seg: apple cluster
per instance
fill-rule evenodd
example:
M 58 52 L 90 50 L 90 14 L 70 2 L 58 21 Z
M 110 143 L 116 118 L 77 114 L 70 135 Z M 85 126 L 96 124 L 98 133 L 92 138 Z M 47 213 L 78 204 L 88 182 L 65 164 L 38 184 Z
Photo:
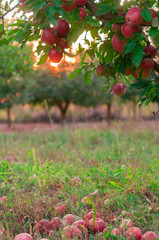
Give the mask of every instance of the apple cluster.
M 60 234 L 60 239 L 86 239 L 90 233 L 94 234 L 98 234 L 104 237 L 106 235 L 116 239 L 123 237 L 129 240 L 133 239 L 136 240 L 154 240 L 158 239 L 157 234 L 152 231 L 148 231 L 144 235 L 139 228 L 135 227 L 133 222 L 129 219 L 123 219 L 118 229 L 111 226 L 106 226 L 106 223 L 100 217 L 100 213 L 96 211 L 96 216 L 94 220 L 94 211 L 92 211 L 87 213 L 83 219 L 79 219 L 79 217 L 75 215 L 71 214 L 66 214 L 62 219 L 59 217 L 53 217 L 50 221 L 43 219 L 36 223 L 34 227 L 34 231 L 39 234 L 44 234 L 50 237 L 55 237 L 55 234 Z M 32 236 L 27 233 L 22 233 L 15 236 L 14 240 L 33 240 Z M 63 204 L 60 204 L 58 210 L 58 214 L 63 215 L 67 212 Z M 48 240 L 45 238 L 41 238 L 41 240 Z
M 144 20 L 141 14 L 141 9 L 139 8 L 134 6 L 128 10 L 126 14 L 125 19 L 126 22 L 122 24 L 116 23 L 112 25 L 112 31 L 116 33 L 113 37 L 112 40 L 112 45 L 115 51 L 120 53 L 121 55 L 123 51 L 124 52 L 126 45 L 127 41 L 131 38 L 135 38 L 136 37 L 135 33 L 140 33 L 142 30 L 142 26 L 150 26 L 152 23 L 152 19 L 157 16 L 156 11 L 152 9 L 150 9 L 152 18 L 151 17 L 151 21 L 147 22 Z M 152 58 L 156 56 L 157 52 L 157 51 L 153 45 L 146 45 L 144 49 L 143 59 L 140 65 L 136 69 L 135 66 L 131 66 L 133 67 L 128 66 L 126 67 L 125 72 L 124 74 L 127 76 L 132 74 L 135 78 L 138 78 L 145 79 L 150 75 L 151 71 L 154 67 L 154 63 L 152 59 Z

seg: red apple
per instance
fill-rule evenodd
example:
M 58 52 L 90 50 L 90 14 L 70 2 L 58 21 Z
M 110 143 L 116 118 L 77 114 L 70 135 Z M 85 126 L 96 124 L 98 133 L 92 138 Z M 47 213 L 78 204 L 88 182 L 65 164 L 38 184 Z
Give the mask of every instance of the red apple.
M 112 45 L 115 51 L 117 51 L 121 52 L 125 50 L 125 46 L 126 40 L 125 39 L 121 40 L 119 38 L 117 34 L 115 34 L 112 39 Z
M 26 233 L 21 233 L 17 235 L 16 235 L 14 239 L 15 240 L 33 240 L 32 236 L 30 234 Z
M 67 20 L 65 19 L 59 19 L 57 22 L 56 30 L 58 35 L 62 37 L 64 37 L 68 35 L 70 27 L 69 28 L 69 24 Z
M 138 26 L 142 23 L 143 19 L 141 13 L 141 9 L 140 9 L 137 7 L 133 7 L 131 8 L 130 8 L 126 14 L 126 21 L 129 25 L 134 26 Z
M 145 233 L 141 238 L 141 240 L 154 240 L 158 239 L 158 235 L 152 231 L 149 231 Z
M 140 79 L 144 79 L 148 78 L 151 72 L 150 70 L 144 70 L 140 67 L 138 67 L 132 74 L 134 78 Z
M 82 234 L 80 230 L 75 226 L 68 226 L 64 228 L 63 231 L 64 239 L 78 239 L 76 238 L 81 239 L 82 238 Z
M 140 229 L 136 227 L 132 227 L 130 228 L 126 231 L 125 235 L 129 240 L 133 239 L 131 240 L 140 240 L 142 236 L 142 233 Z
M 64 224 L 65 225 L 70 225 L 76 220 L 76 216 L 72 214 L 68 214 L 66 215 L 65 215 L 63 219 L 64 221 L 63 220 Z
M 121 24 L 114 23 L 112 26 L 112 31 L 116 33 L 120 32 L 121 30 Z
M 77 7 L 78 6 L 83 6 L 87 4 L 87 0 L 76 0 Z
M 106 66 L 104 65 L 100 65 L 96 68 L 96 72 L 97 76 L 101 76 L 100 77 L 105 75 Z
M 61 60 L 63 56 L 63 52 L 57 51 L 56 48 L 52 48 L 50 51 L 48 57 L 49 55 L 50 60 L 54 63 L 59 63 Z
M 86 221 L 82 220 L 78 220 L 76 221 L 71 225 L 75 226 L 81 230 L 81 232 L 86 233 L 88 232 L 88 223 Z
M 0 198 L 0 203 L 4 203 L 8 201 L 8 200 L 7 196 L 3 196 L 1 197 Z
M 54 217 L 50 222 L 51 227 L 55 230 L 57 231 L 61 228 L 62 224 L 62 222 L 60 218 L 56 217 Z
M 64 215 L 66 212 L 66 208 L 64 204 L 60 204 L 55 207 L 55 211 L 57 214 Z
M 45 233 L 48 234 L 50 230 L 51 227 L 49 221 L 45 219 L 44 219 L 40 220 L 40 221 L 36 223 L 35 228 L 35 229 L 37 232 L 43 234 L 41 233 Z
M 111 234 L 117 237 L 121 235 L 121 233 L 119 229 L 118 228 L 114 228 L 111 232 Z
M 151 9 L 150 9 L 152 17 L 151 21 L 148 22 L 144 21 L 144 24 L 149 26 L 150 25 L 151 25 L 153 18 L 157 17 L 157 14 L 155 10 Z
M 141 63 L 140 65 L 143 70 L 150 70 L 154 68 L 154 63 L 152 59 L 148 58 L 144 58 Z
M 76 2 L 74 0 L 72 3 L 68 4 L 69 1 L 68 0 L 64 0 L 64 2 L 65 4 L 61 6 L 64 10 L 68 12 L 73 11 L 73 10 L 76 6 Z
M 19 0 L 20 3 L 25 3 L 26 0 Z
M 148 46 L 150 47 L 146 46 L 144 49 L 144 53 L 151 54 L 151 56 L 155 57 L 157 55 L 157 51 L 155 47 L 152 45 Z
M 122 223 L 120 225 L 120 230 L 123 231 L 127 230 L 129 228 L 134 226 L 134 225 L 131 219 L 122 219 Z
M 117 83 L 113 86 L 112 90 L 115 95 L 117 95 L 121 96 L 125 95 L 126 91 L 126 90 L 125 86 L 121 83 Z
M 56 44 L 58 42 L 58 38 L 56 34 L 55 36 L 55 33 L 53 29 L 44 29 L 44 30 L 41 36 L 41 41 L 49 44 L 50 45 Z
M 139 26 L 133 27 L 128 24 L 129 23 L 124 23 L 121 28 L 122 35 L 127 38 L 130 38 L 134 36 L 132 35 L 136 32 L 137 34 L 140 30 L 140 27 Z
M 85 18 L 87 14 L 85 9 L 81 7 L 78 9 L 80 10 L 79 15 L 79 17 L 81 21 Z
M 58 43 L 56 44 L 60 45 L 62 49 L 66 49 L 69 48 L 67 41 L 65 38 L 59 38 L 58 41 Z
M 88 213 L 87 214 L 85 217 L 86 222 L 89 222 L 90 219 L 94 218 L 94 212 L 92 211 Z M 100 215 L 97 211 L 96 214 L 96 218 L 99 218 Z
M 105 227 L 102 233 L 104 234 L 106 232 L 110 232 L 110 229 L 106 227 L 106 229 Z
M 91 230 L 93 226 L 93 231 L 94 233 L 101 232 L 106 228 L 106 224 L 105 223 L 102 219 L 98 218 L 95 218 L 95 222 L 94 219 L 92 218 L 89 222 L 89 226 Z M 94 226 L 93 224 L 94 221 Z

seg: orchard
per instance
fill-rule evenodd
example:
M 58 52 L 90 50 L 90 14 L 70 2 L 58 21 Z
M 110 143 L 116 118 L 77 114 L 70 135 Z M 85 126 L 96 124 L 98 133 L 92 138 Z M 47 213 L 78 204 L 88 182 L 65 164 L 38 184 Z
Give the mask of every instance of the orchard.
M 80 68 L 70 75 L 70 78 L 76 74 L 80 74 L 84 72 L 85 76 L 84 78 L 87 83 L 90 81 L 91 75 L 94 71 L 99 76 L 105 76 L 106 79 L 107 91 L 120 95 L 119 91 L 113 91 L 116 86 L 123 84 L 125 93 L 126 88 L 137 88 L 142 90 L 139 100 L 141 104 L 150 102 L 159 95 L 159 65 L 158 60 L 159 32 L 158 25 L 159 27 L 158 14 L 159 3 L 157 0 L 127 1 L 107 0 L 103 1 L 83 0 L 51 0 L 40 1 L 20 0 L 12 9 L 12 5 L 9 1 L 3 6 L 0 17 L 2 21 L 0 44 L 8 44 L 17 41 L 23 47 L 30 42 L 37 42 L 37 47 L 35 51 L 40 58 L 38 65 L 42 64 L 49 59 L 54 63 L 60 63 L 64 56 L 74 57 L 71 50 L 73 43 L 76 43 L 76 55 L 81 54 L 82 58 Z M 16 17 L 9 28 L 5 24 L 5 19 L 12 11 Z

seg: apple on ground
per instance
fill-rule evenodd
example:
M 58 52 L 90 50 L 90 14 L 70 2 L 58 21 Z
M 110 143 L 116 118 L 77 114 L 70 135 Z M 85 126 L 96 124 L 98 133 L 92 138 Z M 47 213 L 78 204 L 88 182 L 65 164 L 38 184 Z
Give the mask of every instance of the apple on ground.
M 55 208 L 56 215 L 57 214 L 64 215 L 66 212 L 66 208 L 64 204 L 58 204 Z
M 0 198 L 0 203 L 4 203 L 8 201 L 8 200 L 7 196 L 3 196 L 1 197 Z
M 70 180 L 70 184 L 71 186 L 75 186 L 79 185 L 79 184 L 81 181 L 81 179 L 76 177 L 77 178 L 74 178 Z
M 50 224 L 51 228 L 52 228 L 57 231 L 62 227 L 62 222 L 60 218 L 58 217 L 54 217 L 50 222 Z
M 115 34 L 112 39 L 112 45 L 115 51 L 119 52 L 123 52 L 125 49 L 125 47 L 126 39 L 120 40 L 117 34 Z
M 141 9 L 137 7 L 134 7 L 130 8 L 126 14 L 126 18 L 125 16 L 126 22 L 131 26 L 135 26 L 133 27 L 138 26 L 141 24 L 142 24 L 143 20 L 143 18 L 141 14 Z
M 103 231 L 106 227 L 106 225 L 104 221 L 103 220 L 99 218 L 95 218 L 95 222 L 94 219 L 92 218 L 89 222 L 89 228 L 92 230 L 93 227 L 93 231 L 94 233 L 103 232 Z M 93 224 L 94 222 L 94 226 Z
M 88 231 L 88 228 L 89 226 L 87 222 L 83 220 L 78 220 L 74 222 L 73 223 L 72 225 L 77 227 L 78 228 L 79 228 L 82 233 L 86 233 L 87 235 Z
M 56 28 L 55 28 L 57 32 L 57 34 L 61 37 L 66 37 L 68 35 L 70 27 L 69 28 L 69 24 L 67 20 L 65 19 L 58 19 Z
M 40 221 L 36 223 L 35 228 L 34 228 L 37 233 L 42 233 L 40 234 L 44 233 L 48 234 L 51 228 L 50 223 L 48 220 L 44 219 L 40 220 Z
M 111 234 L 117 237 L 121 235 L 121 233 L 119 229 L 118 228 L 114 228 L 111 232 Z
M 131 219 L 122 219 L 122 223 L 121 223 L 119 228 L 120 228 L 121 231 L 124 231 L 131 227 L 135 226 L 134 225 Z
M 70 225 L 76 220 L 77 216 L 72 214 L 68 214 L 64 216 L 63 220 L 63 224 L 66 225 Z
M 62 234 L 63 232 L 63 238 L 66 239 L 81 239 L 82 238 L 82 234 L 80 230 L 75 226 L 66 226 L 63 230 Z
M 62 60 L 63 56 L 63 52 L 59 51 L 57 51 L 55 47 L 51 49 L 48 55 L 50 59 L 53 63 L 58 63 Z
M 86 222 L 90 222 L 88 221 L 91 220 L 93 217 L 94 219 L 94 211 L 90 211 L 90 212 L 86 214 L 85 219 Z M 97 211 L 96 213 L 96 218 L 99 218 L 100 216 L 100 215 Z
M 128 240 L 140 240 L 142 236 L 142 233 L 140 229 L 136 227 L 132 227 L 130 228 L 125 232 L 125 236 L 126 236 Z
M 149 231 L 144 234 L 143 235 L 141 238 L 141 240 L 154 240 L 158 239 L 159 236 L 155 233 L 153 231 Z
M 125 95 L 126 91 L 126 90 L 125 86 L 121 83 L 117 83 L 113 86 L 112 90 L 115 95 L 121 96 Z
M 32 236 L 30 234 L 26 233 L 21 233 L 17 235 L 16 235 L 14 239 L 15 240 L 33 240 Z

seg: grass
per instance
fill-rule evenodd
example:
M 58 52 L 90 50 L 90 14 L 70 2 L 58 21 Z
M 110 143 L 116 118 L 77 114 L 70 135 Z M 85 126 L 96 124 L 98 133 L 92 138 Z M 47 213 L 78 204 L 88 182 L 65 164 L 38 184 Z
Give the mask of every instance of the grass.
M 159 197 L 159 163 L 158 134 L 150 131 L 142 131 L 138 130 L 124 133 L 119 126 L 117 130 L 113 130 L 92 129 L 86 128 L 73 130 L 66 128 L 48 133 L 42 133 L 30 134 L 25 133 L 1 134 L 0 139 L 1 146 L 0 151 L 0 196 L 7 195 L 8 201 L 0 204 L 0 226 L 6 228 L 6 235 L 2 238 L 12 240 L 17 233 L 26 232 L 33 234 L 35 239 L 41 239 L 38 235 L 34 234 L 34 226 L 36 222 L 44 218 L 50 220 L 55 216 L 55 206 L 59 203 L 65 203 L 67 208 L 67 213 L 73 213 L 83 218 L 87 212 L 91 210 L 94 206 L 100 214 L 102 219 L 110 226 L 118 227 L 120 225 L 123 210 L 127 212 L 126 218 L 131 218 L 135 225 L 141 229 L 143 233 L 147 231 L 151 230 L 159 234 L 159 211 L 149 211 L 149 207 L 153 202 L 156 208 L 158 207 Z M 70 180 L 75 177 L 79 177 L 82 181 L 78 186 L 70 187 Z M 93 204 L 85 204 L 80 201 L 84 196 L 88 196 L 91 200 Z M 94 196 L 89 196 L 97 189 L 100 191 Z M 59 239 L 58 234 L 53 239 Z M 89 239 L 95 239 L 92 235 Z M 110 199 L 106 203 L 105 199 Z

